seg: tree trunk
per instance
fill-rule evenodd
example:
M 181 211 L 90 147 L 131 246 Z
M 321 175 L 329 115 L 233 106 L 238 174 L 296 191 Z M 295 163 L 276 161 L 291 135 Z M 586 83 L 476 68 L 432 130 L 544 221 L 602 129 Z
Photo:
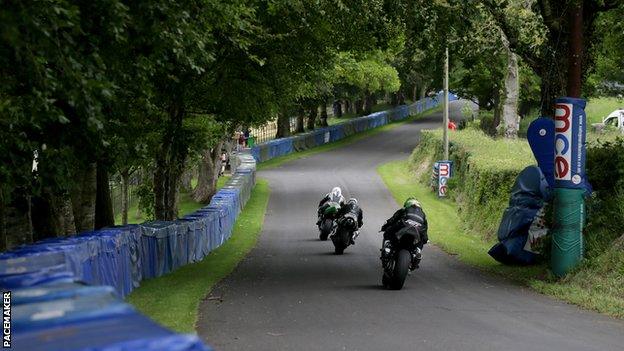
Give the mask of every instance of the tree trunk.
M 581 96 L 582 82 L 582 69 L 583 47 L 583 1 L 577 1 L 570 12 L 570 36 L 569 51 L 567 91 L 567 96 L 577 98 Z
M 48 188 L 44 188 L 40 197 L 32 197 L 32 217 L 33 235 L 32 240 L 37 241 L 46 238 L 63 236 L 76 233 L 75 221 L 72 206 L 72 202 L 69 195 L 63 194 L 59 195 L 54 193 Z
M 415 83 L 412 91 L 412 102 L 416 102 L 417 100 L 418 94 L 417 96 L 418 89 L 417 89 L 418 87 Z
M 223 143 L 221 140 L 213 149 L 204 151 L 199 169 L 198 183 L 193 193 L 193 197 L 195 201 L 206 204 L 209 203 L 212 197 L 216 192 L 219 169 L 221 168 L 220 151 Z
M 502 120 L 499 126 L 505 138 L 513 139 L 517 138 L 519 126 L 518 106 L 519 96 L 519 71 L 517 57 L 509 48 L 509 44 L 506 37 L 503 34 L 503 42 L 506 48 L 508 56 L 507 69 L 504 85 L 505 96 L 503 97 L 502 116 Z
M 345 112 L 348 113 L 354 113 L 354 105 L 351 100 L 345 100 Z
M 114 215 L 110 190 L 109 178 L 108 171 L 104 164 L 100 162 L 97 165 L 97 184 L 95 206 L 95 210 L 94 229 L 98 229 L 115 225 L 114 224 Z
M 91 163 L 78 170 L 75 179 L 76 180 L 74 188 L 71 192 L 71 201 L 75 227 L 77 232 L 94 230 L 96 203 L 97 177 L 97 168 L 96 163 Z
M 179 186 L 179 181 L 184 168 L 187 150 L 185 143 L 181 141 L 186 137 L 182 133 L 182 124 L 184 115 L 184 111 L 175 105 L 170 108 L 168 125 L 165 130 L 161 144 L 161 148 L 156 159 L 156 168 L 154 174 L 154 195 L 155 201 L 154 212 L 156 220 L 162 220 L 169 221 L 177 218 L 177 205 Z
M 327 127 L 328 125 L 327 119 L 328 119 L 327 107 L 326 103 L 322 103 L 320 107 L 321 110 L 321 114 L 320 118 L 322 128 L 323 127 Z
M 342 104 L 340 100 L 335 100 L 333 103 L 333 108 L 334 116 L 337 118 L 341 118 L 343 114 L 342 105 Z
M 310 130 L 314 130 L 315 126 L 316 119 L 318 115 L 318 106 L 314 105 L 310 108 L 310 110 L 307 122 L 307 129 Z
M 277 124 L 277 129 L 276 138 L 282 138 L 287 137 L 291 135 L 290 128 L 290 119 L 285 111 L 280 111 L 278 115 Z
M 130 174 L 129 169 L 125 169 L 120 172 L 121 176 L 122 196 L 121 202 L 122 202 L 121 210 L 122 224 L 127 226 L 128 222 L 129 198 L 128 190 L 129 188 L 129 182 Z
M 192 182 L 194 171 L 194 166 L 190 167 L 192 166 L 187 165 L 187 166 L 182 174 L 181 181 L 181 189 L 185 192 L 191 192 L 193 189 Z
M 395 107 L 399 104 L 399 100 L 398 95 L 397 93 L 391 93 L 391 97 L 390 102 L 391 106 Z
M 13 192 L 10 202 L 1 190 L 0 193 L 0 252 L 16 246 L 33 242 L 33 232 L 32 215 L 31 198 L 26 194 L 26 189 L 20 189 Z
M 398 95 L 398 104 L 401 105 L 405 105 L 405 93 L 404 95 L 403 90 L 399 90 Z
M 370 92 L 366 92 L 365 94 L 364 101 L 364 115 L 368 115 L 372 113 L 372 108 L 374 103 L 372 94 Z
M 424 84 L 421 88 L 420 93 L 420 98 L 418 99 L 422 100 L 426 98 L 427 88 L 426 84 L 425 86 Z
M 297 116 L 296 133 L 304 133 L 305 131 L 305 111 L 303 107 L 299 107 Z
M 363 101 L 361 100 L 357 100 L 354 103 L 355 113 L 357 116 L 362 115 L 363 105 Z

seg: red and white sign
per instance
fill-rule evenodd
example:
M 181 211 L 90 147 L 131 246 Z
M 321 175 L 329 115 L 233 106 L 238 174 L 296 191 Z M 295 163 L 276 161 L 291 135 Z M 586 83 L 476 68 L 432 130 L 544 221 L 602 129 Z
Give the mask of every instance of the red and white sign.
M 568 103 L 556 103 L 555 118 L 555 180 L 571 180 L 572 144 L 572 117 L 573 105 Z

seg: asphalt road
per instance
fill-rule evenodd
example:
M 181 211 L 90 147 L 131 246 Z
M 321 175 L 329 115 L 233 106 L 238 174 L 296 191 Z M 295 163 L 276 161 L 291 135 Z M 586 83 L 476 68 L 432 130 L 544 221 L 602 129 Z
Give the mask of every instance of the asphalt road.
M 198 334 L 218 350 L 520 350 L 597 350 L 624 350 L 624 323 L 541 295 L 497 277 L 487 275 L 465 265 L 431 245 L 425 247 L 422 267 L 409 277 L 401 291 L 388 291 L 381 288 L 381 268 L 379 259 L 380 227 L 398 206 L 376 172 L 376 166 L 392 160 L 406 158 L 417 143 L 420 129 L 440 126 L 441 112 L 424 119 L 410 123 L 332 151 L 293 161 L 277 168 L 261 172 L 260 176 L 269 179 L 272 191 L 263 231 L 256 247 L 228 278 L 224 279 L 211 293 L 212 297 L 201 304 Z M 337 184 L 347 196 L 357 197 L 364 210 L 364 226 L 355 246 L 350 246 L 342 257 L 334 255 L 331 241 L 320 242 L 315 224 L 316 207 L 321 197 Z M 452 116 L 458 116 L 461 102 L 451 104 Z

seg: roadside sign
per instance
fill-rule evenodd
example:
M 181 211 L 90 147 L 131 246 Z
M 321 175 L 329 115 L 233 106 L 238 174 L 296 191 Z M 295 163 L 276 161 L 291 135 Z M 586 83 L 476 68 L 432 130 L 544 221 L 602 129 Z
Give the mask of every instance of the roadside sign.
M 447 183 L 448 185 L 448 179 L 451 177 L 452 163 L 451 161 L 437 161 L 438 169 L 438 197 L 446 197 L 448 188 Z

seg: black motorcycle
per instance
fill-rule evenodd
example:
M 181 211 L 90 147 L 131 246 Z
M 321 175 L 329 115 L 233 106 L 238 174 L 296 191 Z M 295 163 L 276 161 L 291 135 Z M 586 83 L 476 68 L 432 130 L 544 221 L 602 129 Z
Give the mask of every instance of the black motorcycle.
M 340 208 L 340 204 L 331 202 L 324 210 L 320 223 L 318 224 L 319 232 L 319 239 L 323 241 L 327 240 L 329 236 L 334 230 L 336 225 L 335 220 L 336 215 Z
M 344 250 L 351 244 L 354 234 L 358 228 L 358 221 L 355 215 L 349 213 L 337 220 L 337 226 L 335 232 L 331 237 L 333 243 L 335 248 L 335 254 L 343 254 Z
M 417 259 L 412 254 L 418 250 L 417 246 L 421 239 L 419 231 L 420 223 L 407 219 L 405 222 L 405 226 L 396 232 L 394 240 L 385 241 L 381 251 L 381 261 L 384 272 L 382 278 L 382 283 L 384 287 L 394 290 L 400 290 L 403 286 L 411 265 L 418 265 Z

